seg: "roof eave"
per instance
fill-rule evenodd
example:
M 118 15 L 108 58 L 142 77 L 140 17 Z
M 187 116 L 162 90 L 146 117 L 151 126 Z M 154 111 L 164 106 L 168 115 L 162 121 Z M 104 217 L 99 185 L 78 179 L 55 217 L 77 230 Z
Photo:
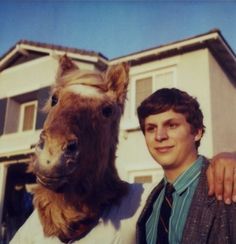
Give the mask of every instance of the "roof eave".
M 219 37 L 219 33 L 217 32 L 213 32 L 215 33 L 211 33 L 188 39 L 165 45 L 164 45 L 146 50 L 141 51 L 139 52 L 124 56 L 120 57 L 110 60 L 110 62 L 111 64 L 119 62 L 130 62 L 144 58 L 148 56 L 159 55 L 162 53 L 166 52 L 170 52 L 172 50 L 180 50 L 187 47 L 188 46 L 196 45 L 198 43 L 202 43 L 207 40 L 213 39 L 217 39 Z
M 158 47 L 131 54 L 129 55 L 114 59 L 110 61 L 110 64 L 113 64 L 121 62 L 129 62 L 133 66 L 141 64 L 148 62 L 157 60 L 178 55 L 192 51 L 201 49 L 208 48 L 217 60 L 221 65 L 227 72 L 229 76 L 236 80 L 236 58 L 235 54 L 221 34 L 218 30 L 217 31 L 213 31 L 206 34 L 197 36 L 192 38 L 177 42 Z
M 85 62 L 93 63 L 95 64 L 99 63 L 100 64 L 104 64 L 106 67 L 108 64 L 108 60 L 106 57 L 99 53 L 97 53 L 93 55 L 86 54 L 86 50 L 83 54 L 81 54 L 77 51 L 73 52 L 71 48 L 66 48 L 58 47 L 54 45 L 51 45 L 51 47 L 46 47 L 46 45 L 41 45 L 41 46 L 36 44 L 34 45 L 29 42 L 29 43 L 21 41 L 20 41 L 3 56 L 0 61 L 0 69 L 3 70 L 10 60 L 14 58 L 17 53 L 21 53 L 22 54 L 27 55 L 28 52 L 33 51 L 48 55 L 67 55 L 73 59 L 79 60 Z

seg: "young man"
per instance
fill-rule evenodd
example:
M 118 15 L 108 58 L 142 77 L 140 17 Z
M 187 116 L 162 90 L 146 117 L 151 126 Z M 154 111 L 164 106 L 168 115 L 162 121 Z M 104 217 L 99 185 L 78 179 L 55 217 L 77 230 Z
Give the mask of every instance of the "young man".
M 203 115 L 196 100 L 185 92 L 179 90 L 174 88 L 170 89 L 165 88 L 157 91 L 142 102 L 138 109 L 138 114 L 140 125 L 145 137 L 146 143 L 150 153 L 157 163 L 160 164 L 164 171 L 164 179 L 153 189 L 148 198 L 146 204 L 137 224 L 138 243 L 142 244 L 147 243 L 152 244 L 157 243 L 164 244 L 169 243 L 173 244 L 206 243 L 222 244 L 223 243 L 236 243 L 236 204 L 227 205 L 222 201 L 217 201 L 214 196 L 209 196 L 207 183 L 206 170 L 209 164 L 206 158 L 198 154 L 198 148 L 205 129 L 203 122 Z M 172 187 L 171 192 L 167 193 L 170 183 Z

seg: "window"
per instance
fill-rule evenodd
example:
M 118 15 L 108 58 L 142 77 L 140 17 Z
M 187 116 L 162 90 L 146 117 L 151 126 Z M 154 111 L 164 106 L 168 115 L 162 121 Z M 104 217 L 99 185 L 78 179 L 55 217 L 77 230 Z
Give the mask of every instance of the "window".
M 138 169 L 128 171 L 128 181 L 132 183 L 152 183 L 156 181 L 161 180 L 163 177 L 163 171 L 161 167 L 157 168 L 150 169 L 145 168 L 137 170 Z
M 31 131 L 35 129 L 36 120 L 37 112 L 37 100 L 28 100 L 23 98 L 27 98 L 26 94 L 23 96 L 13 97 L 8 99 L 7 109 L 6 116 L 4 131 L 4 134 L 7 134 L 19 132 Z
M 6 113 L 4 127 L 4 134 L 8 134 L 13 133 L 30 131 L 34 130 L 36 125 L 37 110 L 38 104 L 38 91 L 34 91 L 32 92 L 26 93 L 11 97 L 8 98 L 7 103 Z
M 37 110 L 37 102 L 35 101 L 30 102 L 21 104 L 20 109 L 20 118 L 19 131 L 29 131 L 35 129 L 36 112 Z
M 136 80 L 135 93 L 135 107 L 137 110 L 137 108 L 140 104 L 146 97 L 152 93 L 152 77 L 149 77 L 145 78 Z
M 172 71 L 166 71 L 168 72 L 159 73 L 155 75 L 154 76 L 153 92 L 158 89 L 164 88 L 168 88 L 175 87 L 174 76 L 174 72 Z
M 122 128 L 127 130 L 131 129 L 135 129 L 139 127 L 137 116 L 137 108 L 143 100 L 155 91 L 162 88 L 167 87 L 167 88 L 176 87 L 176 80 L 175 76 L 176 70 L 176 66 L 171 66 L 171 67 L 155 70 L 151 72 L 147 72 L 135 75 L 133 75 L 131 81 L 129 85 L 127 100 L 125 107 L 124 117 L 121 124 Z
M 135 176 L 134 179 L 134 183 L 152 183 L 153 181 L 153 179 L 152 175 L 145 175 L 141 176 Z
M 135 108 L 137 108 L 142 101 L 151 94 L 157 90 L 163 88 L 168 88 L 175 87 L 174 78 L 174 72 L 172 71 L 161 71 L 163 72 L 154 73 L 152 76 L 140 79 L 137 79 L 135 82 L 135 100 L 136 104 Z

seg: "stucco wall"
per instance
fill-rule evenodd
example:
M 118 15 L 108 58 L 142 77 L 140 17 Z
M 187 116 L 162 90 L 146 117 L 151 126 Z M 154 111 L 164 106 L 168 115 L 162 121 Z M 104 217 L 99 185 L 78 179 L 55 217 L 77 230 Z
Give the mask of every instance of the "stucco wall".
M 211 157 L 213 154 L 213 149 L 212 126 L 211 101 L 210 95 L 209 66 L 208 53 L 210 52 L 206 49 L 193 52 L 181 56 L 177 71 L 178 75 L 177 87 L 188 92 L 188 93 L 197 98 L 197 99 L 200 104 L 201 109 L 204 115 L 204 123 L 206 127 L 206 132 L 201 141 L 201 145 L 199 149 L 199 153 L 203 154 L 206 156 Z
M 0 98 L 13 96 L 26 93 L 32 91 L 36 90 L 42 87 L 50 86 L 54 83 L 58 67 L 58 56 L 47 56 L 21 64 L 5 70 L 0 74 Z M 77 63 L 80 69 L 94 70 L 95 68 L 93 64 L 90 64 L 78 62 Z
M 153 160 L 149 153 L 145 143 L 144 137 L 140 130 L 136 130 L 131 132 L 123 131 L 120 133 L 119 142 L 117 153 L 117 166 L 119 174 L 123 179 L 128 180 L 130 175 L 133 171 L 147 170 L 162 171 L 158 164 Z
M 211 54 L 209 54 L 211 89 L 211 95 L 212 119 L 213 141 L 213 150 L 214 154 L 219 152 L 226 151 L 236 151 L 236 126 L 235 128 L 236 120 L 236 81 L 230 80 L 215 60 Z M 232 82 L 234 82 L 234 86 Z
M 57 60 L 51 57 L 45 57 L 22 64 L 18 65 L 3 71 L 0 75 L 0 98 L 4 97 L 8 97 L 16 95 L 25 93 L 39 89 L 41 87 L 47 86 L 51 84 L 55 78 L 55 74 L 57 69 L 57 64 L 58 66 Z

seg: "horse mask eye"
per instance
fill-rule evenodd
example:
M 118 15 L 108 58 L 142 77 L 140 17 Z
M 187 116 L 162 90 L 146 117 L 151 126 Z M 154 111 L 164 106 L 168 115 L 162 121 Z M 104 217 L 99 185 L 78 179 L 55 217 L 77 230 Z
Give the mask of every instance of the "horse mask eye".
M 51 98 L 51 105 L 52 107 L 56 105 L 58 101 L 58 97 L 55 95 L 54 94 Z
M 112 105 L 107 105 L 102 108 L 102 113 L 105 118 L 108 118 L 112 116 L 114 112 L 114 109 Z

